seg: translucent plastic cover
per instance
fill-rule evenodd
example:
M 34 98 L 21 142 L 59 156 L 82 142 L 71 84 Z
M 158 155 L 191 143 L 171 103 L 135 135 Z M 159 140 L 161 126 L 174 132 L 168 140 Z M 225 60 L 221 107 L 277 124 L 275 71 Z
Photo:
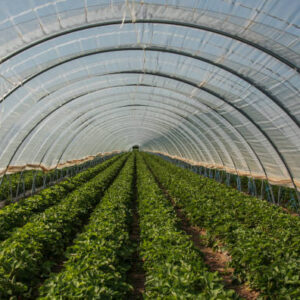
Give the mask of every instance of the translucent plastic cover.
M 129 150 L 132 145 L 138 144 L 144 150 L 158 152 L 188 160 L 193 163 L 214 168 L 221 168 L 233 173 L 267 179 L 271 182 L 300 188 L 300 76 L 300 0 L 145 0 L 141 1 L 93 0 L 53 0 L 49 1 L 27 0 L 1 0 L 0 8 L 0 174 L 8 172 L 10 167 L 27 166 L 54 168 L 67 162 L 94 156 L 104 152 Z

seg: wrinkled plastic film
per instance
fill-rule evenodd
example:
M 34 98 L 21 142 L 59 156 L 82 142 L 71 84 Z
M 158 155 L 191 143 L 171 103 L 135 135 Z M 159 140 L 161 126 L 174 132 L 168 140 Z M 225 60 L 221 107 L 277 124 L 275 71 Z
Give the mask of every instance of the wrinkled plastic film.
M 1 56 L 0 73 L 0 169 L 3 173 L 8 167 L 29 165 L 42 165 L 47 168 L 84 157 L 93 156 L 102 151 L 127 150 L 134 144 L 140 144 L 142 148 L 183 158 L 204 165 L 288 185 L 299 185 L 300 178 L 299 87 L 299 20 L 293 16 L 299 7 L 298 1 L 291 1 L 288 7 L 281 0 L 275 3 L 256 1 L 112 1 L 65 1 L 59 0 L 36 5 L 31 1 L 22 1 L 19 6 L 14 6 L 5 0 L 0 18 Z

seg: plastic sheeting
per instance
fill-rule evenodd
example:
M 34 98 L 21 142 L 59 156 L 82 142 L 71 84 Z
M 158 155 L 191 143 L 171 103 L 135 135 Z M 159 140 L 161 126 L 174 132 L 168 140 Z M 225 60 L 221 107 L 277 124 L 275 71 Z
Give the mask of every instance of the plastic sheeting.
M 144 150 L 162 153 L 208 167 L 220 168 L 232 173 L 267 179 L 272 183 L 300 188 L 300 82 L 299 78 L 300 62 L 300 1 L 294 0 L 265 0 L 154 0 L 150 1 L 66 0 L 38 1 L 32 0 L 2 0 L 0 7 L 0 174 L 19 166 L 32 165 L 43 168 L 52 168 L 103 152 L 128 150 L 133 145 L 138 144 Z

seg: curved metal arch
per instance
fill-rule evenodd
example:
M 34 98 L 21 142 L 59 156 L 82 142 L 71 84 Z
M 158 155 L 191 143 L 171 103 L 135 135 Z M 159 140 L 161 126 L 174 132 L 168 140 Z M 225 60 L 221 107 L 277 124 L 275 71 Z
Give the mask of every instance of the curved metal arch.
M 235 165 L 233 160 L 233 165 L 235 169 L 237 174 L 239 174 L 238 170 Z M 250 173 L 251 175 L 251 171 L 249 168 Z M 120 132 L 122 129 L 121 127 Z M 168 151 L 165 152 L 168 153 Z M 183 157 L 182 155 L 181 157 Z M 192 157 L 192 156 L 191 155 L 191 157 Z M 224 164 L 223 163 L 223 165 L 224 165 Z
M 281 154 L 277 147 L 269 137 L 259 125 L 255 123 L 251 117 L 242 110 L 239 109 L 228 101 L 222 96 L 216 93 L 215 92 L 204 87 L 198 87 L 198 84 L 197 87 L 211 94 L 230 105 L 232 107 L 237 110 L 253 124 L 268 140 L 272 146 L 274 150 L 275 150 L 285 166 L 288 172 L 291 179 L 292 179 L 291 173 L 284 158 Z M 95 55 L 101 53 L 120 51 L 128 51 L 133 49 L 131 48 L 126 48 L 126 50 L 122 49 L 122 50 L 118 49 L 114 49 L 98 50 L 101 52 L 95 51 L 98 53 L 94 53 L 96 52 L 80 54 L 79 56 L 70 58 L 64 61 L 59 62 L 35 74 L 31 77 L 26 80 L 27 81 L 22 84 L 24 84 L 43 73 L 59 65 L 61 65 L 70 61 L 91 55 Z M 158 72 L 154 73 L 153 74 L 153 75 L 158 74 Z M 122 71 L 118 73 L 122 74 Z M 9 94 L 5 95 L 8 96 Z
M 214 96 L 223 102 L 227 104 L 232 108 L 237 111 L 241 114 L 263 135 L 270 144 L 275 152 L 276 152 L 279 158 L 280 158 L 288 173 L 292 182 L 294 183 L 293 177 L 291 172 L 284 158 L 274 143 L 270 138 L 259 125 L 255 123 L 251 117 L 242 110 L 237 107 L 225 98 L 217 93 L 207 88 L 203 87 L 204 86 L 200 87 L 198 85 L 191 81 L 172 75 L 172 76 L 164 73 L 156 72 L 141 71 L 137 70 L 131 70 L 133 71 L 129 71 L 115 72 L 115 74 L 149 74 L 154 76 L 158 76 L 167 78 L 172 79 L 176 78 L 179 81 L 188 84 L 193 87 L 204 91 Z M 107 73 L 110 74 L 114 74 L 112 73 Z
M 190 142 L 191 145 L 195 144 L 195 149 L 197 149 L 196 145 L 200 144 L 199 143 L 199 141 L 197 142 L 191 140 L 191 144 Z M 189 134 L 187 131 L 188 138 L 189 139 L 190 139 Z M 183 139 L 186 139 L 187 137 L 183 136 Z M 181 133 L 180 132 L 176 134 L 178 134 L 178 137 Z M 172 110 L 170 113 L 174 114 L 174 113 Z M 189 149 L 185 149 L 188 150 L 185 152 L 189 152 Z M 97 118 L 97 116 L 96 116 L 92 118 Z M 180 118 L 182 117 L 178 115 Z M 213 146 L 212 149 L 214 148 Z M 157 107 L 156 108 L 157 110 Z
M 184 128 L 181 126 L 181 131 L 179 131 L 177 129 L 178 125 L 179 127 L 180 125 L 174 124 L 176 127 L 173 127 L 172 130 L 176 130 L 177 135 L 182 137 L 183 139 L 188 139 L 190 143 L 188 144 L 194 146 L 193 152 L 198 153 L 197 149 L 197 145 L 199 145 L 199 140 L 196 139 L 196 134 L 199 130 L 198 126 L 193 125 L 192 128 L 193 129 L 189 128 L 188 124 L 185 124 L 185 128 L 186 126 L 190 132 L 189 132 Z M 163 110 L 165 115 L 166 114 L 166 110 L 169 114 L 178 116 L 177 120 L 181 121 L 185 117 L 175 112 L 170 109 L 161 108 L 156 106 L 149 106 L 149 108 L 159 110 Z M 219 158 L 220 162 L 224 165 L 224 163 L 221 157 L 218 152 L 209 140 L 201 133 L 201 135 L 207 141 L 210 146 L 211 149 L 213 149 Z M 204 147 L 206 152 L 210 158 L 211 161 L 214 161 L 211 156 L 205 144 L 204 143 Z M 184 144 L 185 152 L 186 152 L 191 156 L 192 156 L 188 147 L 187 149 Z M 180 134 L 183 130 L 186 134 L 187 138 L 185 138 L 185 135 Z M 172 107 L 172 105 L 166 104 L 165 105 L 165 106 L 170 107 Z M 188 119 L 189 124 L 190 125 L 192 124 L 190 119 L 189 121 Z
M 180 138 L 182 137 L 187 141 L 191 140 L 189 136 L 190 135 L 184 135 L 179 131 L 175 131 L 180 134 L 179 135 L 178 137 L 174 134 L 172 132 L 168 132 L 162 137 L 165 139 L 171 144 L 182 157 L 182 152 L 186 153 L 188 155 L 190 154 L 190 150 L 186 146 L 184 143 Z M 130 127 L 122 127 L 117 129 L 109 134 L 104 138 L 104 142 L 105 144 L 107 140 L 111 140 L 111 136 L 116 136 L 117 133 L 126 129 L 126 130 Z M 168 125 L 168 122 L 162 121 L 157 118 L 152 118 L 158 123 L 163 127 L 163 126 Z M 153 126 L 153 123 L 148 122 L 144 122 L 148 125 Z M 153 128 L 161 129 L 158 127 L 155 123 L 154 127 Z M 101 125 L 101 123 L 99 123 L 95 125 Z M 134 128 L 133 125 L 129 126 Z M 145 127 L 149 129 L 149 126 Z M 110 123 L 109 121 L 106 123 Z M 143 125 L 142 128 L 144 128 Z M 175 142 L 176 140 L 177 144 Z
M 75 141 L 79 139 L 80 135 L 85 134 L 85 136 L 87 135 L 85 132 L 85 130 L 89 130 L 90 132 L 89 136 L 94 134 L 95 129 L 97 132 L 98 128 L 91 127 L 93 128 L 88 128 L 88 126 L 79 132 L 79 133 L 76 137 L 68 142 L 66 146 L 62 152 L 58 161 L 58 165 L 59 164 L 64 154 L 67 150 Z M 169 143 L 173 145 L 173 146 L 182 157 L 182 155 L 180 148 L 179 150 L 176 144 L 174 144 L 173 140 L 168 137 L 163 135 L 163 139 L 164 137 Z M 161 132 L 153 129 L 151 130 L 156 133 L 161 135 Z M 109 135 L 105 138 L 104 143 L 106 139 L 110 138 L 110 135 Z M 181 144 L 180 140 L 178 140 L 179 142 L 179 144 Z M 175 137 L 175 141 L 177 138 L 178 137 Z M 148 130 L 149 130 L 149 128 L 145 128 Z M 92 121 L 95 122 L 96 120 Z M 112 120 L 109 121 L 112 122 Z M 112 133 L 111 134 L 112 136 Z
M 119 128 L 115 130 L 110 134 L 106 136 L 104 140 L 109 140 L 111 141 L 111 145 L 117 144 L 116 139 L 112 140 L 112 136 L 116 136 L 122 133 L 126 130 L 127 131 L 136 127 L 133 125 L 129 125 L 131 126 L 122 127 L 124 128 Z M 154 129 L 152 128 L 141 126 L 142 129 L 150 130 L 154 131 Z M 129 135 L 126 134 L 127 138 L 129 136 L 135 136 L 135 135 L 129 132 Z M 180 155 L 182 155 L 182 151 L 179 151 Z M 166 136 L 162 137 L 165 139 L 166 139 Z M 184 145 L 182 142 L 181 145 Z M 184 148 L 181 149 L 184 151 Z M 167 135 L 168 136 L 169 132 Z M 189 153 L 184 153 L 187 154 Z M 156 130 L 155 131 L 156 133 Z
M 76 97 L 72 97 L 68 102 L 68 103 L 72 101 L 72 100 L 76 100 L 78 97 L 77 95 Z M 224 164 L 224 163 L 220 156 L 218 155 L 221 162 Z M 63 104 L 64 105 L 67 103 Z M 89 92 L 88 91 L 88 93 L 89 93 Z M 214 147 L 213 146 L 213 148 L 214 148 Z M 217 153 L 217 152 L 216 151 L 216 153 Z M 234 165 L 234 162 L 233 163 Z
M 54 64 L 38 72 L 25 80 L 10 91 L 1 99 L 0 98 L 0 103 L 4 101 L 8 97 L 22 86 L 33 79 L 50 70 L 56 67 L 74 60 L 89 56 L 111 52 L 126 51 L 149 51 L 167 53 L 172 53 L 172 54 L 191 58 L 196 60 L 201 61 L 214 66 L 223 70 L 243 80 L 255 88 L 268 98 L 272 102 L 276 104 L 300 129 L 300 122 L 282 105 L 278 99 L 263 88 L 258 85 L 250 78 L 243 75 L 231 68 L 224 66 L 223 65 L 197 55 L 194 55 L 188 52 L 181 50 L 176 50 L 169 48 L 165 48 L 154 46 L 149 47 L 137 46 L 132 47 L 124 47 L 112 48 L 97 50 L 77 55 Z
M 158 76 L 170 79 L 175 79 L 181 82 L 189 85 L 201 90 L 203 90 L 208 93 L 216 97 L 223 102 L 224 102 L 234 109 L 236 110 L 244 116 L 248 121 L 254 125 L 259 132 L 269 141 L 273 148 L 273 149 L 277 154 L 282 161 L 283 165 L 285 166 L 287 171 L 289 174 L 291 181 L 294 182 L 289 169 L 287 166 L 286 162 L 282 160 L 281 155 L 281 153 L 279 156 L 279 151 L 277 148 L 268 136 L 264 131 L 260 130 L 256 124 L 252 119 L 250 120 L 245 113 L 225 99 L 225 98 L 212 91 L 208 89 L 203 87 L 199 87 L 198 85 L 191 81 L 175 76 L 162 73 L 155 72 L 149 72 L 137 70 L 133 70 L 131 71 L 127 71 L 111 73 L 107 73 L 107 75 L 114 74 L 149 74 L 154 76 Z M 26 136 L 19 145 L 14 154 L 13 153 L 13 157 L 18 150 L 18 149 L 24 141 L 25 140 L 27 136 Z M 35 127 L 39 125 L 40 123 L 39 121 L 34 128 L 28 133 L 28 135 L 33 131 Z M 48 117 L 51 114 L 44 115 L 44 119 Z M 9 166 L 12 160 L 11 159 L 7 167 Z M 56 108 L 53 112 L 57 110 L 59 108 Z M 70 101 L 75 100 L 74 98 Z M 68 103 L 63 104 L 64 105 Z
M 172 136 L 174 140 L 178 140 L 178 144 L 182 146 L 187 154 L 189 154 L 190 150 L 184 146 L 186 145 L 184 144 L 182 144 L 180 139 L 177 139 L 177 137 L 178 136 L 182 138 L 181 139 L 189 141 L 189 145 L 195 146 L 195 149 L 197 149 L 196 145 L 200 144 L 199 143 L 199 140 L 197 143 L 194 139 L 190 134 L 189 132 L 185 132 L 185 135 L 182 135 L 182 132 L 178 131 L 175 127 L 171 127 L 176 131 L 177 135 L 175 137 L 172 133 Z M 169 113 L 175 115 L 176 115 L 178 121 L 179 120 L 181 119 L 181 116 L 174 112 L 170 110 L 168 110 Z M 164 112 L 167 110 L 160 108 L 156 107 L 152 107 L 158 110 L 163 110 Z M 99 115 L 100 114 L 93 116 L 93 119 L 97 119 Z M 119 106 L 114 109 L 117 109 L 121 108 L 123 107 Z M 152 119 L 159 120 L 159 119 L 153 117 L 152 118 Z M 111 119 L 107 120 L 109 121 L 105 120 L 105 122 L 109 122 Z M 172 123 L 173 126 L 177 124 Z M 207 153 L 209 154 L 209 153 L 206 148 Z M 211 148 L 214 149 L 213 145 Z M 171 134 L 171 132 L 168 133 Z M 181 153 L 181 151 L 178 152 Z
M 196 117 L 199 121 L 203 123 L 204 122 L 200 117 L 196 116 Z M 181 103 L 178 99 L 173 98 L 169 98 L 177 102 L 180 102 Z M 219 157 L 221 162 L 224 164 L 224 163 L 220 156 Z M 247 161 L 245 160 L 244 161 L 244 162 L 247 166 Z M 148 93 L 142 92 L 147 95 L 150 93 Z M 183 102 L 182 103 L 189 104 L 187 102 Z M 235 164 L 234 161 L 232 161 L 233 165 Z M 208 128 L 210 127 L 206 125 L 207 129 Z M 156 96 L 160 97 L 162 96 L 158 95 Z M 225 154 L 228 153 L 230 152 L 225 152 Z M 76 97 L 78 96 L 75 97 L 79 98 L 81 96 Z M 164 104 L 164 105 L 168 105 L 169 106 L 168 104 Z M 230 154 L 228 154 L 229 156 L 230 158 Z M 248 169 L 250 170 L 249 166 Z M 191 120 L 188 121 L 191 122 Z M 216 140 L 215 137 L 214 140 Z M 196 127 L 198 128 L 197 125 Z M 101 88 L 100 90 L 102 90 Z M 119 95 L 118 93 L 117 95 Z M 223 148 L 222 146 L 221 148 Z M 223 143 L 222 144 L 223 146 Z
M 169 20 L 155 19 L 148 20 L 142 19 L 136 19 L 133 23 L 139 23 L 143 24 L 147 23 L 152 24 L 162 24 L 169 25 L 178 26 L 196 29 L 205 31 L 210 32 L 224 36 L 248 45 L 261 51 L 276 59 L 291 68 L 300 73 L 300 68 L 290 61 L 272 51 L 271 50 L 251 41 L 233 34 L 206 26 L 183 22 Z M 132 20 L 129 19 L 125 20 L 112 21 L 104 22 L 99 22 L 91 24 L 88 24 L 63 31 L 56 33 L 38 40 L 23 47 L 13 52 L 0 60 L 0 64 L 17 55 L 35 46 L 64 35 L 83 30 L 85 30 L 97 27 L 102 27 L 111 25 L 132 24 Z
M 77 98 L 73 100 L 75 100 L 81 96 L 77 97 L 75 97 Z M 99 104 L 99 108 L 101 105 L 103 104 Z M 78 119 L 81 115 L 78 117 L 77 117 Z
M 181 104 L 181 102 L 181 101 L 172 97 L 173 98 L 169 97 L 167 98 L 171 98 L 169 99 L 173 100 L 177 102 L 180 102 Z M 196 116 L 202 123 L 206 124 L 200 117 Z M 82 94 L 81 94 L 75 97 L 78 99 L 84 94 L 87 94 L 85 93 L 84 93 Z M 231 159 L 234 166 L 235 162 L 232 159 L 232 158 Z M 167 90 L 164 88 L 158 87 L 156 88 L 162 88 L 160 89 Z M 230 152 L 225 152 L 228 153 L 229 157 L 231 157 L 230 155 Z M 143 93 L 148 95 L 150 93 L 147 93 L 143 92 Z M 182 102 L 182 103 L 188 104 L 188 102 Z M 111 87 L 107 88 L 103 88 L 106 89 L 111 89 Z M 244 161 L 247 165 L 247 161 L 245 160 Z M 208 127 L 210 126 L 206 125 L 207 128 L 210 128 Z M 174 91 L 175 94 L 178 91 Z M 124 85 L 127 86 L 132 86 L 130 85 Z M 102 88 L 98 90 L 103 90 Z M 160 97 L 162 96 L 158 95 L 156 95 Z M 89 94 L 90 92 L 91 91 L 87 92 Z M 151 86 L 155 88 L 157 87 Z M 250 170 L 249 166 L 248 169 Z M 185 94 L 184 96 L 186 97 Z M 119 95 L 118 93 L 117 95 Z M 181 95 L 183 95 L 182 93 Z M 203 105 L 202 103 L 201 105 Z M 204 106 L 206 106 L 205 104 Z M 221 148 L 223 148 L 222 146 Z M 223 161 L 222 159 L 221 161 Z M 223 143 L 222 144 L 223 146 Z M 224 162 L 223 163 L 224 165 Z
M 299 128 L 300 127 L 300 123 L 281 103 L 277 97 L 273 95 L 249 77 L 242 74 L 231 68 L 201 56 L 192 54 L 186 51 L 180 50 L 176 50 L 169 48 L 164 48 L 156 46 L 147 47 L 139 46 L 141 47 L 136 46 L 132 47 L 118 48 L 122 51 L 134 50 L 136 51 L 140 50 L 147 51 L 156 51 L 166 53 L 170 53 L 187 57 L 201 61 L 214 66 L 234 75 L 247 83 L 252 86 L 277 105 Z M 43 96 L 42 98 L 37 101 L 42 100 Z M 0 100 L 0 102 L 4 100 Z M 53 91 L 56 92 L 57 90 Z
M 43 157 L 44 158 L 47 153 L 49 149 L 48 147 L 48 150 L 46 152 Z M 41 164 L 43 160 L 44 159 L 42 159 L 40 163 Z M 100 109 L 101 105 L 100 103 L 99 107 Z M 90 120 L 85 120 L 85 122 L 86 122 Z M 78 125 L 80 126 L 83 124 Z M 80 114 L 79 118 L 81 116 Z M 187 149 L 186 149 L 187 151 L 189 150 Z M 106 111 L 105 110 L 105 112 L 106 112 Z M 78 117 L 77 116 L 77 118 L 78 118 Z M 51 146 L 50 147 L 51 149 Z
M 94 126 L 94 124 L 99 116 L 99 114 L 97 114 L 91 119 L 86 120 L 82 123 L 82 124 L 81 123 L 76 130 L 76 132 L 73 137 L 76 136 L 80 126 L 85 123 L 89 123 L 86 125 L 90 126 Z M 178 144 L 181 144 L 181 141 L 175 136 L 171 134 L 172 137 L 173 138 L 169 140 L 170 144 L 173 144 L 174 148 L 176 148 L 179 154 L 180 153 L 181 153 L 177 146 L 173 143 L 172 139 L 176 140 L 174 141 L 178 140 Z M 101 119 L 100 125 L 105 124 L 111 122 L 116 122 L 110 118 L 107 120 L 105 120 Z M 160 119 L 160 123 L 161 123 L 165 125 L 168 124 L 169 127 L 171 123 L 167 123 L 167 121 L 164 121 L 164 124 Z M 69 143 L 72 143 L 75 141 L 75 137 L 74 140 L 73 142 L 73 139 L 70 140 Z M 82 134 L 82 131 L 79 131 L 79 134 Z M 121 107 L 118 107 L 114 109 L 118 109 Z M 92 128 L 96 129 L 93 127 L 92 127 Z M 159 131 L 156 132 L 159 133 Z M 78 137 L 78 136 L 76 137 L 77 139 Z M 99 108 L 100 110 L 100 107 Z
M 57 167 L 61 161 L 61 160 L 63 156 L 67 150 L 73 143 L 78 142 L 79 137 L 84 133 L 85 133 L 84 139 L 87 135 L 89 138 L 91 134 L 95 135 L 94 134 L 94 132 L 98 130 L 98 129 L 93 127 L 91 128 L 90 129 L 88 125 L 82 128 L 82 130 L 80 130 L 78 135 L 74 136 L 74 138 L 69 140 L 65 147 L 61 153 L 57 163 Z M 86 133 L 86 130 L 90 130 L 88 131 L 93 133 L 91 133 Z M 166 138 L 168 141 L 169 137 L 168 137 L 163 137 Z M 170 139 L 170 143 L 172 144 L 173 143 Z M 175 148 L 177 149 L 177 146 L 175 144 Z M 179 153 L 180 153 L 179 149 L 178 152 Z M 158 131 L 155 132 L 158 133 Z M 94 152 L 96 151 L 91 151 Z M 153 129 L 152 131 L 154 131 Z
M 235 170 L 236 169 L 238 175 L 238 170 L 235 166 L 235 165 L 234 164 Z M 250 173 L 251 173 L 251 169 L 248 167 Z M 234 163 L 234 162 L 233 160 L 233 165 Z M 101 122 L 100 124 L 102 124 Z
M 21 146 L 27 138 L 35 129 L 40 124 L 53 113 L 59 109 L 63 106 L 77 99 L 77 97 L 74 97 L 69 100 L 61 105 L 57 107 L 47 114 L 43 116 L 43 118 L 38 121 L 35 125 L 25 136 L 22 140 L 21 142 L 15 150 L 9 161 L 8 166 L 7 164 L 6 171 L 8 168 Z
M 294 183 L 293 177 L 291 172 L 284 158 L 273 142 L 269 137 L 263 130 L 260 126 L 255 123 L 254 122 L 250 116 L 241 110 L 237 109 L 235 106 L 230 104 L 231 103 L 227 101 L 227 103 L 236 109 L 241 113 L 266 137 L 272 146 L 274 150 L 276 150 L 277 153 L 285 167 L 293 183 Z M 210 93 L 215 96 L 224 101 L 226 99 L 220 95 L 206 88 L 202 87 L 200 88 Z M 49 69 L 44 69 L 39 73 L 35 74 L 34 77 L 29 78 L 28 81 L 32 79 L 42 73 L 46 72 Z M 64 61 L 59 63 L 60 64 L 66 63 L 68 61 Z M 86 56 L 90 54 L 84 54 L 81 56 Z M 57 65 L 54 65 L 49 68 L 53 68 Z M 76 59 L 74 57 L 70 59 L 72 60 Z M 119 50 L 117 49 L 113 49 L 117 51 Z
M 151 140 L 149 140 L 150 143 L 156 145 L 157 149 L 165 149 L 163 150 L 167 152 L 165 153 L 169 153 L 168 149 L 166 148 L 165 144 L 158 144 L 155 140 L 154 142 L 152 138 Z M 174 148 L 172 148 L 173 150 L 174 151 L 180 155 L 180 157 L 183 157 L 181 149 L 177 149 L 179 148 L 174 143 L 173 141 L 172 144 Z M 163 140 L 164 139 L 168 141 L 169 140 L 171 141 L 169 136 L 167 135 L 168 136 L 163 136 Z M 113 134 L 111 134 L 106 137 L 104 141 L 109 140 Z M 146 129 L 146 130 L 154 132 L 154 133 L 157 132 L 157 131 L 153 129 L 149 130 L 148 126 Z M 94 134 L 93 133 L 92 129 L 90 132 L 89 130 L 88 137 L 89 137 Z M 151 136 L 149 135 L 148 135 L 149 137 Z
M 195 84 L 195 87 L 203 90 L 209 93 L 230 105 L 233 108 L 243 115 L 244 117 L 258 129 L 268 141 L 275 151 L 285 167 L 287 171 L 294 186 L 296 186 L 293 178 L 292 173 L 287 164 L 283 156 L 277 147 L 271 139 L 264 131 L 262 127 L 255 123 L 253 119 L 246 113 L 242 110 L 238 108 L 234 105 L 228 101 L 227 102 L 226 98 L 211 90 L 202 86 L 203 87 L 199 87 L 199 86 Z M 79 58 L 84 57 L 91 55 L 99 54 L 98 52 L 96 53 L 88 53 L 82 54 L 77 57 L 73 57 L 64 61 L 58 63 L 45 69 L 38 73 L 34 75 L 25 82 L 23 84 L 43 73 L 57 66 Z M 101 50 L 101 53 L 103 53 L 102 51 L 108 52 L 117 51 L 121 51 L 118 49 L 112 49 L 110 50 Z M 157 72 L 155 73 L 150 73 L 154 75 L 160 74 Z M 132 50 L 131 48 L 129 49 L 123 50 L 125 51 Z M 122 74 L 122 71 L 118 73 Z M 170 76 L 171 78 L 174 76 Z M 9 94 L 5 95 L 8 96 Z
M 218 113 L 218 111 L 207 104 L 202 103 L 200 104 L 212 110 L 222 119 L 228 124 L 230 125 L 230 129 L 231 127 L 235 133 L 236 132 L 247 145 L 258 161 L 261 168 L 264 173 L 265 177 L 268 178 L 266 171 L 259 157 L 256 152 L 247 140 L 239 130 L 235 128 L 229 120 L 222 115 Z M 109 88 L 113 87 L 124 86 L 143 86 L 154 87 L 158 87 L 158 86 L 143 84 L 130 84 L 128 85 L 124 85 L 110 86 Z M 103 88 L 94 90 L 84 93 L 78 95 L 77 97 L 83 96 L 92 93 L 92 92 L 107 89 L 107 87 Z M 190 96 L 174 89 L 168 89 L 175 93 L 177 93 L 181 94 L 185 96 Z M 96 75 L 92 77 L 100 77 L 108 75 L 106 74 L 102 74 L 100 75 Z M 45 99 L 45 97 L 51 95 L 52 93 L 49 94 L 41 98 L 39 101 L 41 101 L 41 99 Z M 179 81 L 175 78 L 173 77 L 169 80 Z M 109 73 L 109 75 L 116 74 L 120 74 L 117 72 L 115 73 Z M 191 97 L 194 99 L 198 101 L 198 98 Z M 143 73 L 143 75 L 148 75 L 148 73 Z M 159 88 L 166 89 L 168 88 L 162 87 Z M 81 80 L 81 79 L 77 81 L 75 82 L 80 82 Z M 58 89 L 53 92 L 53 93 L 57 92 Z M 73 81 L 72 84 L 74 83 Z
M 171 146 L 176 150 L 178 154 L 182 157 L 185 155 L 181 154 L 184 152 L 185 154 L 190 155 L 191 153 L 190 149 L 185 146 L 184 141 L 188 141 L 192 140 L 192 143 L 189 143 L 190 146 L 194 147 L 194 141 L 189 137 L 188 133 L 182 134 L 183 133 L 175 129 L 175 135 L 174 133 L 170 131 L 164 134 L 162 139 L 166 139 Z M 157 118 L 153 118 L 150 120 L 155 120 L 156 122 L 162 126 L 167 125 L 169 125 L 169 123 L 165 121 L 163 121 Z M 104 138 L 105 143 L 110 137 L 115 135 L 115 132 L 114 132 Z M 153 123 L 146 121 L 148 122 L 143 122 L 145 123 L 153 126 Z M 103 123 L 99 123 L 95 125 L 100 125 Z M 165 148 L 167 153 L 168 152 L 167 148 Z M 108 122 L 107 122 L 105 123 L 110 123 Z

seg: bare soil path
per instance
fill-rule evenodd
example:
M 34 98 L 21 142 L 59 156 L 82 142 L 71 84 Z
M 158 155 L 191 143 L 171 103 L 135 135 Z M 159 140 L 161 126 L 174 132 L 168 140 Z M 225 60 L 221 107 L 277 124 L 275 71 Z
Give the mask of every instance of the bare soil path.
M 133 292 L 129 295 L 128 299 L 143 299 L 143 295 L 145 288 L 145 273 L 143 269 L 143 263 L 139 255 L 138 249 L 140 241 L 140 235 L 139 218 L 137 206 L 137 199 L 136 176 L 136 163 L 134 167 L 135 168 L 134 172 L 133 189 L 134 193 L 133 196 L 132 217 L 132 221 L 130 231 L 130 241 L 134 244 L 136 249 L 133 254 L 131 258 L 131 268 L 128 273 L 128 281 L 133 287 Z
M 225 285 L 228 289 L 232 289 L 242 298 L 248 300 L 254 300 L 258 298 L 259 292 L 251 289 L 248 285 L 240 283 L 234 280 L 234 269 L 227 266 L 230 261 L 231 257 L 227 252 L 215 251 L 211 248 L 206 246 L 202 237 L 206 235 L 206 230 L 198 227 L 192 226 L 182 210 L 176 204 L 174 200 L 170 195 L 166 189 L 164 188 L 150 168 L 149 168 L 159 186 L 162 190 L 166 197 L 172 204 L 175 210 L 177 216 L 180 221 L 181 227 L 190 237 L 193 242 L 195 247 L 201 251 L 204 255 L 204 259 L 205 263 L 212 272 L 218 271 L 223 280 Z

